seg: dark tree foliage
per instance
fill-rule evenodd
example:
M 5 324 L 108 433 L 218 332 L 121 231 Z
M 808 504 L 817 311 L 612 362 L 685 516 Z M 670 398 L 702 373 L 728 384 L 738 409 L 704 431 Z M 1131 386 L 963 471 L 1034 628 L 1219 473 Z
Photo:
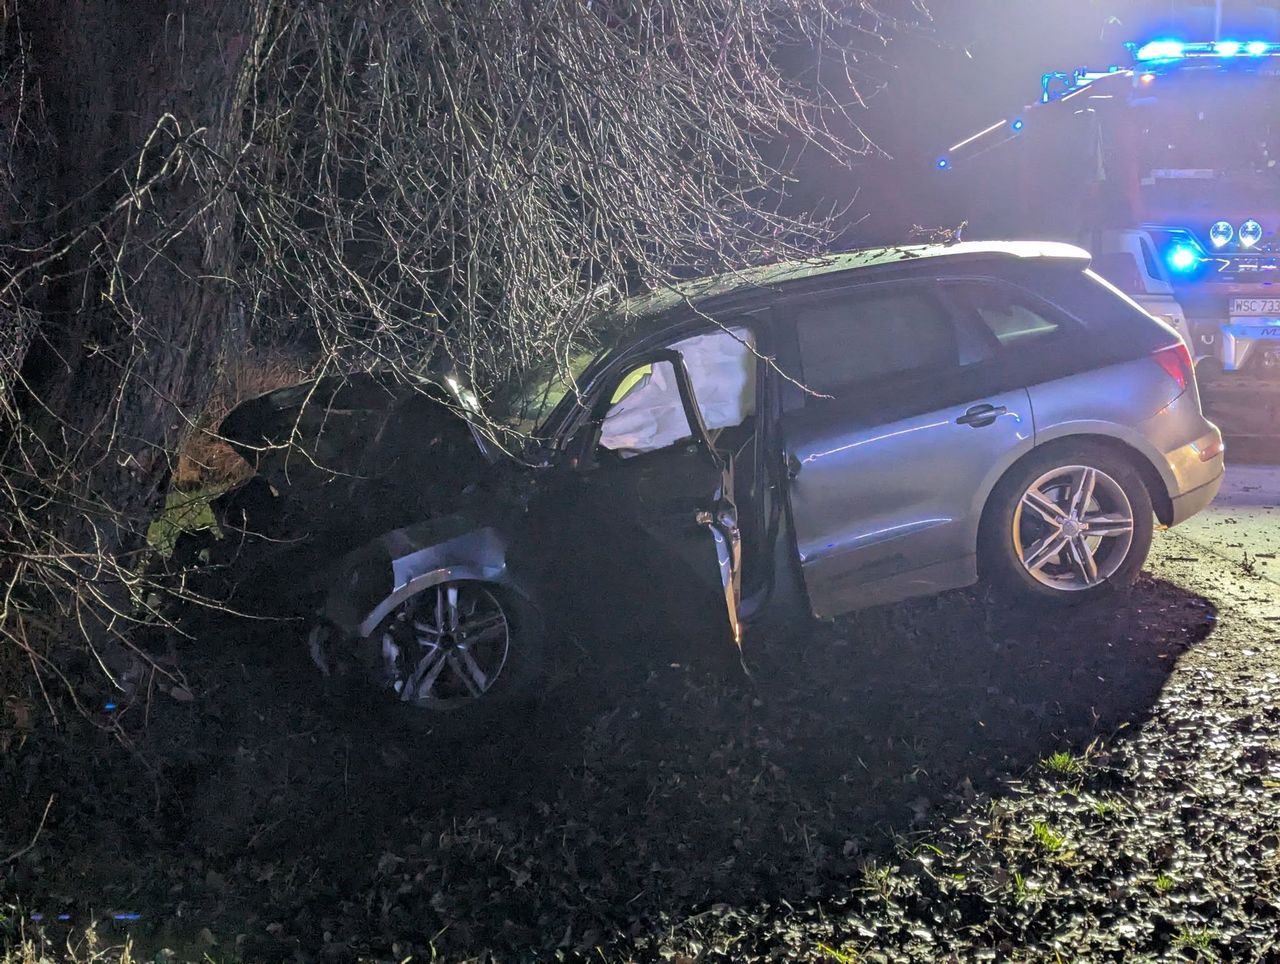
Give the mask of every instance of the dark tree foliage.
M 168 485 L 175 452 L 197 427 L 209 395 L 227 362 L 269 344 L 292 344 L 310 360 L 304 375 L 378 368 L 407 371 L 448 360 L 484 394 L 590 338 L 590 319 L 621 293 L 668 284 L 673 278 L 793 255 L 822 242 L 822 223 L 778 214 L 788 156 L 813 148 L 847 161 L 869 148 L 847 112 L 871 83 L 884 37 L 921 12 L 913 0 L 38 0 L 0 0 L 0 552 L 0 642 L 43 675 L 62 671 L 57 641 L 77 640 L 110 675 L 121 652 L 146 662 L 135 628 L 158 619 L 157 599 L 184 590 L 149 564 L 145 532 Z

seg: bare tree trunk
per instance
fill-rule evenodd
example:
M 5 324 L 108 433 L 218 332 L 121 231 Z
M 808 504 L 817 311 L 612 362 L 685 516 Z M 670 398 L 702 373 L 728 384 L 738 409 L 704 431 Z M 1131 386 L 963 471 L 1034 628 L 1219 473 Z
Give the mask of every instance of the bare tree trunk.
M 238 0 L 42 0 L 13 10 L 30 60 L 27 76 L 51 148 L 39 161 L 48 165 L 38 209 L 47 243 L 9 293 L 18 300 L 38 297 L 38 312 L 10 401 L 25 432 L 9 440 L 3 462 L 28 532 L 43 531 L 43 546 L 27 544 L 21 564 L 40 570 L 39 578 L 71 592 L 50 600 L 63 618 L 72 618 L 93 642 L 121 638 L 138 593 L 131 591 L 148 522 L 163 496 L 170 459 L 208 392 L 233 315 L 234 202 L 227 192 L 205 181 L 192 160 L 193 151 L 236 151 L 236 107 L 245 90 L 240 78 L 251 25 L 251 7 Z M 15 180 L 38 177 L 36 171 L 18 169 Z

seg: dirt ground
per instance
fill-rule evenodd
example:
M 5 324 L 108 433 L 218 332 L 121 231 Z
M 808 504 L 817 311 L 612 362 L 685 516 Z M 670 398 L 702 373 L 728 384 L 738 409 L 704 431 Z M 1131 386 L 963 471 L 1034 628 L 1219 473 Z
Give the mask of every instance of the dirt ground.
M 1001 612 L 974 592 L 857 614 L 828 627 L 780 629 L 748 641 L 750 679 L 707 669 L 679 628 L 603 629 L 572 640 L 546 699 L 512 726 L 438 737 L 403 719 L 332 704 L 290 627 L 214 623 L 178 652 L 190 678 L 188 690 L 96 715 L 118 732 L 73 725 L 14 730 L 0 761 L 0 858 L 35 844 L 0 866 L 5 941 L 79 939 L 92 919 L 105 943 L 129 940 L 147 958 L 166 948 L 179 960 L 635 960 L 1280 959 L 1280 588 L 1213 534 L 1211 518 L 1201 530 L 1158 535 L 1149 567 L 1131 597 L 1084 613 Z

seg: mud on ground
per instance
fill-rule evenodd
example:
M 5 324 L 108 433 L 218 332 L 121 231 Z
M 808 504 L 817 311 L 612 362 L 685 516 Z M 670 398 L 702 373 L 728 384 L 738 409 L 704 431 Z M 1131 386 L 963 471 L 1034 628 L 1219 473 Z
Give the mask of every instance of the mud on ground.
M 258 960 L 448 959 L 769 960 L 1148 958 L 1263 960 L 1280 954 L 1280 589 L 1173 534 L 1159 536 L 1149 569 L 1131 598 L 1087 612 L 999 612 L 964 592 L 749 642 L 752 679 L 724 678 L 689 657 L 697 642 L 653 630 L 575 639 L 543 704 L 512 728 L 455 734 L 443 742 L 404 722 L 329 706 L 293 632 L 277 627 L 209 626 L 180 653 L 192 687 L 110 715 L 134 745 L 78 727 L 24 731 L 0 760 L 0 858 L 37 838 L 31 850 L 0 867 L 0 900 L 11 903 L 6 938 L 62 939 L 96 917 L 105 940 L 131 939 L 146 954 L 170 947 L 177 959 Z

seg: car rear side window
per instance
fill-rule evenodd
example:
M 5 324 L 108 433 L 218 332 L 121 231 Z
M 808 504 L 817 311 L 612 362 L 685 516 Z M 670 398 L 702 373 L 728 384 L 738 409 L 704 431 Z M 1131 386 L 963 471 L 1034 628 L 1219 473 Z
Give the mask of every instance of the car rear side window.
M 988 281 L 966 281 L 947 286 L 949 291 L 964 312 L 997 340 L 1004 348 L 1015 347 L 1052 338 L 1061 332 L 1064 323 L 1053 311 L 1012 286 Z
M 889 286 L 847 293 L 823 301 L 795 306 L 794 314 L 804 381 L 808 389 L 825 394 L 837 394 L 852 386 L 896 376 L 953 368 L 959 364 L 959 350 L 955 328 L 946 309 L 932 293 L 917 286 Z
M 1102 276 L 1077 264 L 1046 261 L 1018 266 L 1017 286 L 1043 298 L 1083 331 L 1086 336 L 1074 340 L 1072 350 L 1080 365 L 1106 364 L 1141 356 L 1172 343 L 1172 334 L 1167 327 L 1148 314 L 1130 297 Z

